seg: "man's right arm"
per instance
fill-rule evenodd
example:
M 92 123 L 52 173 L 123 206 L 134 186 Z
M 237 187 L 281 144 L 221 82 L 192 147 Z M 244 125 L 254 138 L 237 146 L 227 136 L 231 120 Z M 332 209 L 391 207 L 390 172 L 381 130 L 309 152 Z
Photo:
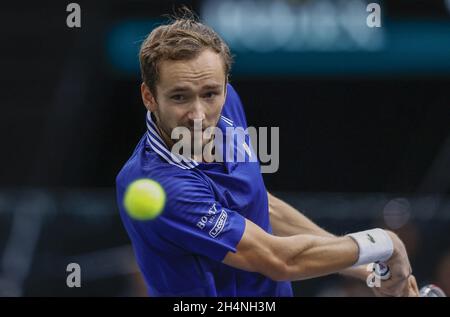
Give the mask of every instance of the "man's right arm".
M 359 247 L 353 238 L 347 236 L 343 237 L 326 237 L 307 234 L 302 234 L 286 237 L 280 237 L 269 234 L 252 222 L 246 219 L 246 227 L 242 238 L 238 245 L 236 253 L 228 252 L 222 263 L 247 271 L 257 272 L 277 281 L 290 281 L 306 279 L 330 274 L 340 271 L 353 265 L 358 261 L 360 253 Z M 407 283 L 410 270 L 409 260 L 405 256 L 404 246 L 395 234 L 387 232 L 393 243 L 394 249 L 393 254 L 387 263 L 396 270 L 388 284 Z
M 301 234 L 288 237 L 280 237 L 269 234 L 249 220 L 246 220 L 246 228 L 243 236 L 237 247 L 237 253 L 229 252 L 223 262 L 228 265 L 248 271 L 257 272 L 262 274 L 274 280 L 298 280 L 316 277 L 333 273 L 350 266 L 356 262 L 358 258 L 358 245 L 349 237 L 325 237 L 306 234 Z

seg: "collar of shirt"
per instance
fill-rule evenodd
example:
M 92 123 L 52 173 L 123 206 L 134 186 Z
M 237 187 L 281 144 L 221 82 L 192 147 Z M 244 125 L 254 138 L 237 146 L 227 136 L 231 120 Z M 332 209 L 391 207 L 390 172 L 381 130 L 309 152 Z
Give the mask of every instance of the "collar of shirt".
M 146 117 L 147 132 L 146 133 L 147 142 L 150 147 L 166 161 L 171 164 L 183 169 L 190 169 L 194 168 L 200 164 L 194 160 L 172 152 L 170 151 L 165 143 L 162 139 L 159 133 L 155 123 L 152 118 L 151 114 L 148 110 Z
M 151 112 L 147 111 L 146 120 L 147 130 L 146 135 L 147 143 L 151 148 L 154 151 L 163 159 L 167 162 L 182 169 L 191 169 L 207 163 L 201 163 L 173 152 L 169 149 L 159 133 L 159 131 L 152 117 Z M 221 116 L 218 125 L 219 128 L 225 133 L 227 127 L 234 127 L 234 122 L 230 119 L 222 115 Z M 228 162 L 224 161 L 226 168 L 229 172 L 234 169 L 234 162 Z

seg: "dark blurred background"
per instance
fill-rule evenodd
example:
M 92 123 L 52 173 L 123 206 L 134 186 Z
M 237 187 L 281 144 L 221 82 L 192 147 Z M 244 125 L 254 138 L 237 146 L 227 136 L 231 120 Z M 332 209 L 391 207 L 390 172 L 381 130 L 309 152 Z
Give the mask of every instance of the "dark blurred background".
M 418 0 L 378 1 L 382 10 L 382 27 L 370 29 L 366 24 L 366 0 L 269 1 L 234 0 L 163 1 L 77 1 L 81 8 L 81 28 L 69 28 L 66 24 L 68 1 L 10 2 L 0 4 L 0 30 L 2 37 L 0 65 L 0 141 L 0 296 L 138 296 L 147 294 L 116 208 L 114 185 L 115 177 L 145 131 L 144 110 L 140 96 L 140 78 L 137 55 L 141 41 L 176 8 L 184 4 L 192 8 L 227 41 L 236 57 L 230 81 L 241 96 L 249 125 L 257 127 L 280 127 L 280 167 L 277 173 L 264 175 L 267 188 L 304 212 L 320 225 L 337 234 L 381 226 L 394 230 L 405 240 L 419 284 L 433 282 L 450 291 L 450 0 Z M 296 296 L 346 296 L 371 295 L 364 283 L 335 276 L 294 283 Z M 82 269 L 82 288 L 66 287 L 66 264 L 78 262 Z

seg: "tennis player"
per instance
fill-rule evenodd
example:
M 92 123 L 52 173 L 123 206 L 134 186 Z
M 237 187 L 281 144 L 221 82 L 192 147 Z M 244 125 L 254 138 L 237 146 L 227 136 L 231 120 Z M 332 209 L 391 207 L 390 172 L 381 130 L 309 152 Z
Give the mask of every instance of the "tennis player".
M 143 43 L 140 52 L 140 63 L 143 82 L 141 86 L 142 100 L 148 111 L 146 118 L 147 131 L 116 178 L 118 204 L 122 220 L 132 242 L 138 264 L 145 278 L 150 296 L 293 296 L 290 281 L 312 278 L 338 272 L 359 278 L 364 284 L 369 273 L 365 267 L 374 261 L 384 261 L 391 267 L 391 278 L 376 289 L 376 294 L 384 296 L 418 296 L 417 287 L 404 245 L 394 233 L 380 229 L 372 229 L 339 237 L 322 229 L 292 207 L 269 193 L 265 187 L 258 162 L 229 160 L 204 160 L 209 156 L 183 155 L 183 159 L 171 153 L 176 143 L 171 137 L 174 130 L 180 126 L 194 132 L 195 125 L 200 122 L 201 133 L 210 128 L 216 128 L 226 134 L 227 128 L 247 128 L 246 116 L 238 94 L 228 81 L 232 60 L 228 46 L 212 29 L 199 22 L 193 15 L 185 15 L 153 30 Z M 131 182 L 140 178 L 151 178 L 160 183 L 166 191 L 167 201 L 163 212 L 156 220 L 143 222 L 131 219 L 123 209 L 123 197 L 125 189 Z M 192 137 L 192 142 L 200 142 L 210 157 L 217 157 L 206 146 L 214 137 L 201 134 L 200 138 Z

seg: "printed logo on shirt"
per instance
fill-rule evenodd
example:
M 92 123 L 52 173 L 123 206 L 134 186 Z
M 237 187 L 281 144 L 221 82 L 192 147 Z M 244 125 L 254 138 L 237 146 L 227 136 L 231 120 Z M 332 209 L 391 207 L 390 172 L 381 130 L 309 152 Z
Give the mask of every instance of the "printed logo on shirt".
M 212 238 L 216 238 L 222 231 L 226 223 L 228 215 L 227 214 L 225 210 L 222 210 L 214 226 L 210 231 L 209 234 Z
M 201 217 L 199 221 L 198 221 L 196 225 L 202 230 L 204 229 L 208 222 L 211 223 L 213 222 L 216 216 L 217 210 L 218 212 L 215 202 L 208 211 L 206 215 Z

